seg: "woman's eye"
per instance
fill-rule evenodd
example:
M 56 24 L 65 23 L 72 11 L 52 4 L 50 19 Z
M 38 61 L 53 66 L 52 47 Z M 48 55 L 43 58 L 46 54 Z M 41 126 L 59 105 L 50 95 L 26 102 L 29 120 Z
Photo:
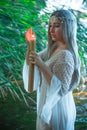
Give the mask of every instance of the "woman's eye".
M 56 24 L 58 25 L 55 25 L 55 27 L 60 27 L 60 24 Z
M 55 28 L 56 27 L 60 27 L 60 24 L 56 25 L 53 26 L 51 25 L 48 27 L 52 28 L 51 27 Z
M 60 25 L 56 25 L 55 27 L 60 27 Z

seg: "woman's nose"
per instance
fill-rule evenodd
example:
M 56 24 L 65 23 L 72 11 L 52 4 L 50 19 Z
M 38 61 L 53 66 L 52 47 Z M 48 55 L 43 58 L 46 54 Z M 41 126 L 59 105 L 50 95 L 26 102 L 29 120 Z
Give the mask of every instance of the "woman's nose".
M 50 30 L 51 33 L 54 32 L 54 27 L 51 27 Z

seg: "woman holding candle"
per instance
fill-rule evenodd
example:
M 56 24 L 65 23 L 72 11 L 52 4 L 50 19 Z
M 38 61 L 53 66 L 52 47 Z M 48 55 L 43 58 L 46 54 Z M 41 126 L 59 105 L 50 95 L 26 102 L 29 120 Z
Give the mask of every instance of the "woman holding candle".
M 44 50 L 38 54 L 34 52 L 32 52 L 32 50 L 27 59 L 29 62 L 35 65 L 34 82 L 34 89 L 32 90 L 37 90 L 37 124 L 36 129 L 39 130 L 74 130 L 74 124 L 76 116 L 76 110 L 74 101 L 72 93 L 75 87 L 78 85 L 80 77 L 80 63 L 78 55 L 78 50 L 76 40 L 76 19 L 74 15 L 68 10 L 56 10 L 58 11 L 54 11 L 50 17 L 49 23 L 48 34 L 48 48 Z M 23 68 L 23 77 L 25 89 L 28 90 L 27 86 L 28 72 L 29 67 L 26 61 Z

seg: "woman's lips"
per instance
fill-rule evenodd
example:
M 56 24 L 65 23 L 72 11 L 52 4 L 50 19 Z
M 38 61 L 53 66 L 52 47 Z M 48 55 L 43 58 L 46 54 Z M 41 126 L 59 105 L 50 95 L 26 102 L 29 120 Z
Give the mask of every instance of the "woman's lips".
M 51 34 L 51 36 L 54 36 L 54 34 Z
M 51 33 L 51 36 L 54 37 L 55 37 L 55 34 Z

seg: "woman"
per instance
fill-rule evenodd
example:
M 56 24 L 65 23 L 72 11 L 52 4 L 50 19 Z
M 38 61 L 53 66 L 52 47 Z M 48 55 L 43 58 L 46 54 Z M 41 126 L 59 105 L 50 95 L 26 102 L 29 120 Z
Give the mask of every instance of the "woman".
M 76 115 L 76 110 L 74 100 L 72 95 L 73 89 L 77 86 L 79 82 L 80 72 L 80 64 L 78 56 L 78 50 L 76 40 L 76 19 L 74 15 L 68 10 L 56 10 L 58 11 L 54 11 L 50 17 L 49 23 L 48 34 L 48 48 L 44 50 L 38 54 L 31 52 L 27 59 L 27 61 L 24 65 L 23 71 L 23 75 L 24 85 L 27 91 L 28 68 L 27 62 L 30 61 L 29 62 L 34 64 L 35 66 L 35 76 L 34 89 L 37 90 L 37 124 L 36 129 L 39 130 L 74 130 L 74 126 Z

